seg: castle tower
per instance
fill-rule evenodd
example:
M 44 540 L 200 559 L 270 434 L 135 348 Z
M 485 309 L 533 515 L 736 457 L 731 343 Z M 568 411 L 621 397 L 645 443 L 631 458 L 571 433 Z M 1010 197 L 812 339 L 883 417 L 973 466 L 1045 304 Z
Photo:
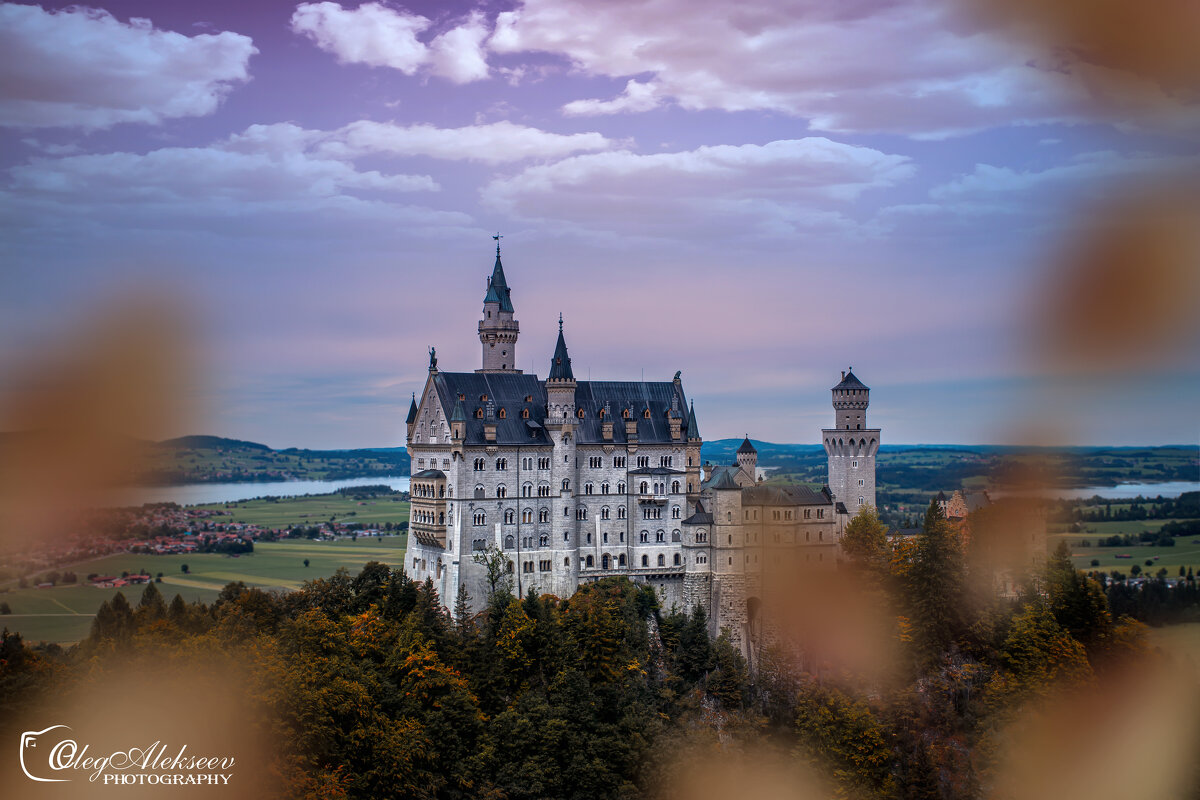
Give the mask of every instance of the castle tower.
M 575 451 L 576 406 L 575 401 L 576 382 L 574 378 L 562 328 L 562 317 L 560 313 L 558 336 L 549 374 L 545 382 L 547 405 L 544 427 L 554 446 L 551 462 L 551 495 L 554 499 L 550 509 L 553 531 L 551 540 L 555 548 L 560 548 L 572 554 L 578 546 L 575 502 L 577 470 Z M 563 554 L 555 552 L 555 564 L 560 562 Z
M 757 481 L 757 451 L 749 440 L 747 435 L 737 451 L 736 457 L 738 466 L 745 472 L 751 482 Z
M 875 460 L 880 441 L 880 430 L 867 427 L 866 413 L 869 403 L 869 389 L 849 369 L 842 373 L 842 381 L 832 389 L 832 400 L 835 411 L 835 428 L 823 429 L 823 442 L 828 458 L 828 483 L 836 501 L 843 503 L 851 517 L 865 504 L 874 507 L 876 503 L 875 481 L 876 475 Z
M 693 401 L 686 415 L 686 434 L 687 440 L 686 453 L 687 463 L 686 470 L 687 492 L 687 502 L 694 507 L 698 507 L 701 485 L 701 456 L 702 438 L 698 428 L 698 424 Z
M 488 279 L 482 318 L 478 324 L 478 333 L 482 348 L 482 368 L 475 372 L 522 372 L 516 368 L 516 344 L 519 333 L 519 324 L 514 318 L 514 311 L 500 256 L 499 234 L 495 234 L 496 258 L 492 275 Z

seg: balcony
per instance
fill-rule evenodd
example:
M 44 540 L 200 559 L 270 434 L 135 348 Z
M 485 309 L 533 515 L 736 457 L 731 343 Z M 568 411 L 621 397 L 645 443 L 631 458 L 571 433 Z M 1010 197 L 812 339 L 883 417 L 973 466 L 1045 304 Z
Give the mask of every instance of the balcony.
M 668 496 L 665 494 L 651 494 L 650 493 L 638 495 L 638 503 L 665 505 L 668 501 Z

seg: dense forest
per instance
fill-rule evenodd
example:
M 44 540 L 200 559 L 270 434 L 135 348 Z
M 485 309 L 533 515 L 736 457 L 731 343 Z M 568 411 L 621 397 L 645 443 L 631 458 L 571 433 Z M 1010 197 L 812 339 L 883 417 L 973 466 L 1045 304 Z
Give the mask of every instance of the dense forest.
M 490 587 L 483 612 L 470 616 L 465 594 L 444 606 L 430 582 L 419 584 L 380 563 L 308 582 L 298 591 L 275 594 L 231 583 L 211 606 L 166 599 L 152 582 L 134 608 L 120 594 L 100 609 L 89 637 L 71 650 L 29 644 L 5 630 L 0 648 L 0 726 L 7 731 L 62 691 L 104 684 L 105 675 L 181 670 L 196 663 L 236 665 L 243 677 L 235 683 L 246 726 L 272 742 L 269 795 L 303 798 L 557 798 L 728 797 L 731 782 L 746 797 L 775 788 L 775 796 L 877 798 L 1037 797 L 1099 768 L 1105 753 L 1138 752 L 1144 736 L 1185 738 L 1196 732 L 1196 676 L 1148 646 L 1144 621 L 1196 618 L 1198 596 L 1194 580 L 1117 588 L 1073 569 L 1065 552 L 1056 552 L 1008 597 L 996 592 L 994 546 L 1006 522 L 997 508 L 966 526 L 949 524 L 931 504 L 919 536 L 889 541 L 873 513 L 856 516 L 845 535 L 845 567 L 819 581 L 825 599 L 809 597 L 825 637 L 805 654 L 781 645 L 764 648 L 754 671 L 724 634 L 712 641 L 700 609 L 661 608 L 652 589 L 616 577 L 585 585 L 573 597 L 513 596 L 504 571 L 489 567 Z M 1166 774 L 1195 798 L 1193 759 L 1171 759 L 1176 751 L 1162 744 L 1160 758 L 1108 778 L 1111 796 L 1135 796 Z M 1156 703 L 1164 687 L 1172 687 L 1169 703 Z

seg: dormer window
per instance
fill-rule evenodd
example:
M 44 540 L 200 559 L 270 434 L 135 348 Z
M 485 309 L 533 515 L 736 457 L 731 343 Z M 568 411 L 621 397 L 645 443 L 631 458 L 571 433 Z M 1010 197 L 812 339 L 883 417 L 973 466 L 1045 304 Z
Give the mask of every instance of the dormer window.
M 483 409 L 480 407 L 476 409 L 475 416 L 478 419 L 482 419 L 484 415 Z
M 530 417 L 530 412 L 528 408 L 526 408 L 522 410 L 522 418 L 525 419 L 529 419 Z
M 622 411 L 622 415 L 624 419 L 629 419 L 630 417 L 630 409 L 627 408 Z
M 502 409 L 501 407 L 498 412 L 498 416 L 501 420 L 506 418 L 506 409 L 502 407 Z
M 533 399 L 532 395 L 529 395 L 525 397 L 525 403 L 529 403 L 533 401 Z
M 647 407 L 644 411 L 642 416 L 646 419 L 650 419 L 651 417 L 651 412 L 649 408 Z
M 583 419 L 585 417 L 585 413 L 583 408 L 581 408 L 577 410 L 577 416 L 579 419 Z
M 602 419 L 605 417 L 605 409 L 601 408 L 598 413 L 599 418 Z
M 488 399 L 488 395 L 484 394 L 480 396 L 480 401 L 486 403 Z

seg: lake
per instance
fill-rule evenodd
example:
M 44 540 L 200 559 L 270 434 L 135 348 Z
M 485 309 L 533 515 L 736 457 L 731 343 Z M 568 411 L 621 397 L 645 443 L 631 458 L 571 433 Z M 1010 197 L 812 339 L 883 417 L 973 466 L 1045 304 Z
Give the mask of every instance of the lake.
M 112 501 L 113 505 L 124 506 L 151 503 L 173 502 L 183 505 L 189 505 L 232 502 L 265 496 L 297 496 L 311 494 L 329 494 L 342 487 L 385 484 L 396 490 L 409 491 L 410 481 L 409 476 L 375 476 L 331 481 L 317 480 L 306 480 L 262 482 L 206 483 L 128 489 L 123 491 Z
M 1168 497 L 1176 497 L 1185 492 L 1200 491 L 1200 482 L 1190 481 L 1173 481 L 1154 483 L 1125 483 L 1114 486 L 1098 486 L 1070 489 L 1045 489 L 1034 492 L 1037 496 L 1052 499 L 1086 499 L 1097 495 L 1104 498 L 1115 499 L 1129 499 L 1140 496 L 1150 498 L 1159 496 Z M 993 495 L 998 496 L 1009 493 L 996 490 Z M 1015 493 L 1028 496 L 1028 492 Z

